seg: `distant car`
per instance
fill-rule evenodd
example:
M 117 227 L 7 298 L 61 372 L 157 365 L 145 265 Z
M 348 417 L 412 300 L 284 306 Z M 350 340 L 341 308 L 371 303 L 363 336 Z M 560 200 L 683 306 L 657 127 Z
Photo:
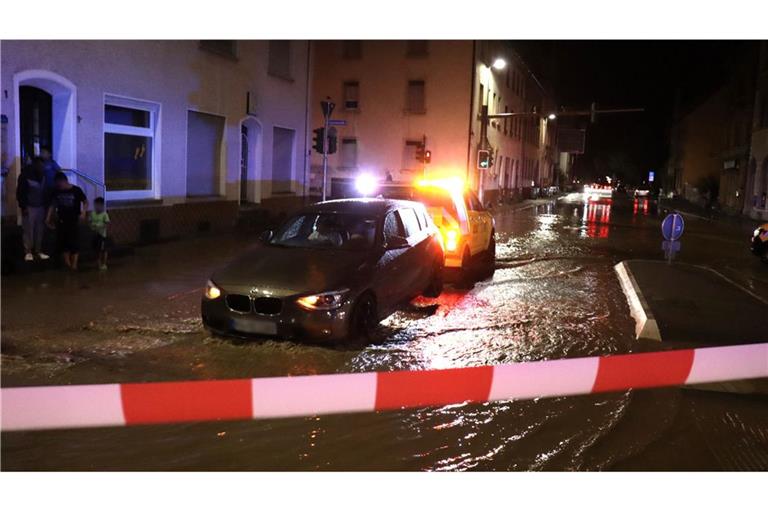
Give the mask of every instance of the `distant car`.
M 644 198 L 649 196 L 650 194 L 650 190 L 645 188 L 638 188 L 634 190 L 634 197 L 639 198 Z
M 764 262 L 768 263 L 768 222 L 755 229 L 751 238 L 751 251 L 757 256 L 761 258 Z
M 585 185 L 583 190 L 584 200 L 587 202 L 591 201 L 595 202 L 603 200 L 611 200 L 614 191 L 610 185 L 592 184 L 590 185 Z
M 471 282 L 475 277 L 487 278 L 493 275 L 495 268 L 496 245 L 495 240 L 495 223 L 493 217 L 482 204 L 475 194 L 468 188 L 460 178 L 431 179 L 419 180 L 415 185 L 387 184 L 380 186 L 379 192 L 383 197 L 406 198 L 420 202 L 425 205 L 435 224 L 439 227 L 445 256 L 445 267 L 454 272 L 457 281 Z
M 203 324 L 214 333 L 239 336 L 255 335 L 318 340 L 336 340 L 346 338 L 369 338 L 376 325 L 402 304 L 419 295 L 436 297 L 442 292 L 444 259 L 437 229 L 423 205 L 415 202 L 378 199 L 355 199 L 322 202 L 305 208 L 288 219 L 275 233 L 266 232 L 259 243 L 212 276 L 205 287 L 201 307 Z

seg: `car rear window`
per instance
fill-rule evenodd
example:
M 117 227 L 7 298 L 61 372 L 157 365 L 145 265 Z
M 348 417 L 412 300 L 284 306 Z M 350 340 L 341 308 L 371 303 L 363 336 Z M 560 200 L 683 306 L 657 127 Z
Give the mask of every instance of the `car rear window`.
M 455 202 L 448 191 L 437 187 L 426 187 L 422 188 L 419 188 L 414 191 L 414 200 L 418 201 L 429 207 L 443 208 L 452 216 L 457 219 L 459 218 L 457 211 Z

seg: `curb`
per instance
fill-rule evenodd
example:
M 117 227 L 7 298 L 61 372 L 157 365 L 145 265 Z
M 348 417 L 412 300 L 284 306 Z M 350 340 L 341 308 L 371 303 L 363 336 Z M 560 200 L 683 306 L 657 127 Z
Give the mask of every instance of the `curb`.
M 635 333 L 638 340 L 662 341 L 657 322 L 635 279 L 631 271 L 623 261 L 613 267 L 617 274 L 622 289 L 627 299 L 630 310 L 630 314 L 635 321 Z

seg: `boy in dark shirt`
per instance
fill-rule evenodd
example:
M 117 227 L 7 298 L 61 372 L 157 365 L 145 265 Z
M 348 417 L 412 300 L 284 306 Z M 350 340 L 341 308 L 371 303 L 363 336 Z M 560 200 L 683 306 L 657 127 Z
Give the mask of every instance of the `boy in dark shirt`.
M 56 229 L 58 246 L 63 255 L 65 264 L 72 270 L 77 270 L 79 254 L 79 234 L 78 229 L 80 220 L 85 218 L 88 205 L 87 199 L 82 189 L 69 183 L 67 176 L 62 172 L 57 172 L 54 179 L 55 185 L 46 221 L 49 227 Z M 54 227 L 53 218 L 56 213 L 56 223 Z

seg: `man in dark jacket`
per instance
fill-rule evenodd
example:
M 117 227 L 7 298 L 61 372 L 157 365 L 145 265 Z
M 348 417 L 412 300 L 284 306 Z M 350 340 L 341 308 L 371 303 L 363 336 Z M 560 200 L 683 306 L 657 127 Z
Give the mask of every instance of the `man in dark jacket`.
M 32 262 L 36 254 L 42 260 L 46 260 L 50 257 L 41 251 L 45 226 L 47 202 L 47 190 L 44 173 L 44 161 L 40 158 L 35 158 L 30 166 L 25 167 L 18 179 L 16 194 L 17 201 L 22 213 L 23 244 L 25 248 L 25 261 Z

